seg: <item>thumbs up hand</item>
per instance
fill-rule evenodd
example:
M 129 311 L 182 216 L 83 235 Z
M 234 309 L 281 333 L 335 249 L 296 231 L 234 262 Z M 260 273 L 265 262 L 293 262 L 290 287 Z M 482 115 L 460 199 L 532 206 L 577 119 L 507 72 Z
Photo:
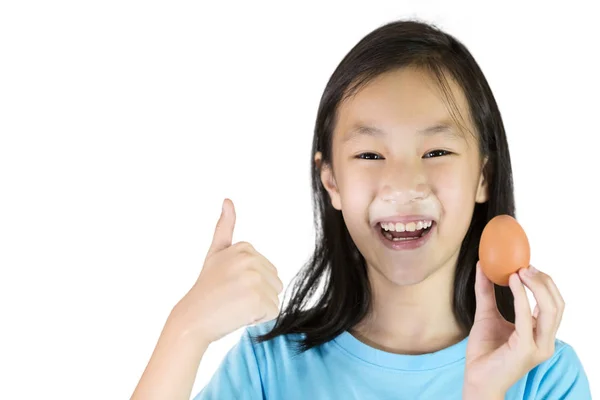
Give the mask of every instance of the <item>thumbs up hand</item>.
M 252 245 L 246 242 L 239 242 L 231 245 L 236 218 L 233 202 L 225 198 L 221 215 L 217 223 L 212 243 L 209 249 L 201 272 L 195 284 L 173 309 L 171 316 L 188 332 L 198 336 L 203 341 L 209 344 L 242 327 L 275 319 L 279 312 L 279 295 L 283 289 L 283 285 L 278 276 L 276 268 L 262 255 L 255 250 Z

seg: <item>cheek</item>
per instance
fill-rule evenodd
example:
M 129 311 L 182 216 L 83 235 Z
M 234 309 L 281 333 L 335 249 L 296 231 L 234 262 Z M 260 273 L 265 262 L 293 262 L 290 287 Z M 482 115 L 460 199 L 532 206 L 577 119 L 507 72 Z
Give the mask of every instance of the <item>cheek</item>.
M 349 210 L 359 210 L 369 204 L 374 188 L 376 177 L 369 174 L 367 170 L 356 169 L 352 170 L 349 167 L 340 178 L 340 194 L 343 208 L 347 208 Z
M 368 216 L 367 211 L 373 197 L 375 177 L 369 175 L 368 171 L 348 168 L 344 170 L 344 174 L 339 177 L 339 186 L 342 208 L 342 214 L 348 229 L 355 242 L 360 243 L 365 232 L 365 224 L 368 224 Z
M 434 192 L 441 204 L 442 212 L 446 227 L 451 226 L 463 229 L 468 228 L 475 203 L 476 183 L 472 175 L 467 168 L 458 163 L 444 165 L 430 171 L 429 178 Z

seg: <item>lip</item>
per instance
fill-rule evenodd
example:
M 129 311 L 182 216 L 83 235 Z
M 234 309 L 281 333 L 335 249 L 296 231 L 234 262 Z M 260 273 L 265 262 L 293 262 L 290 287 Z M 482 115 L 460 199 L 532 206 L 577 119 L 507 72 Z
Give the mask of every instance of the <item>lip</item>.
M 433 223 L 427 234 L 417 239 L 405 241 L 398 241 L 396 242 L 390 241 L 383 235 L 381 227 L 377 223 L 374 228 L 377 235 L 381 241 L 383 245 L 390 249 L 395 251 L 404 250 L 411 250 L 419 248 L 426 244 L 429 240 L 433 234 L 433 230 L 437 225 L 435 221 L 431 219 Z M 391 222 L 402 222 L 402 220 L 397 221 L 395 220 L 388 220 Z M 411 219 L 407 221 L 415 221 Z M 384 221 L 389 221 L 385 219 Z
M 411 222 L 424 221 L 424 220 L 436 222 L 435 218 L 429 215 L 408 215 L 404 216 L 393 216 L 389 217 L 381 218 L 375 221 L 372 226 L 376 228 L 380 227 L 380 223 L 384 222 L 389 223 L 397 223 L 399 222 L 405 224 Z

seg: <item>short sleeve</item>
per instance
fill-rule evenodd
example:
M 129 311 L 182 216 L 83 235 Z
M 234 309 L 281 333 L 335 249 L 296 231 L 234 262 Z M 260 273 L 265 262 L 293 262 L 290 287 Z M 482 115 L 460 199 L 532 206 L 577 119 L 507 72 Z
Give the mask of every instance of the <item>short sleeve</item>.
M 226 355 L 224 359 L 208 383 L 192 400 L 220 400 L 224 399 L 255 400 L 264 399 L 260 373 L 252 342 L 247 328 L 238 342 Z
M 546 367 L 540 370 L 540 382 L 534 399 L 579 400 L 591 400 L 591 394 L 588 380 L 582 364 L 575 351 L 570 345 L 562 342 L 562 346 L 546 364 Z

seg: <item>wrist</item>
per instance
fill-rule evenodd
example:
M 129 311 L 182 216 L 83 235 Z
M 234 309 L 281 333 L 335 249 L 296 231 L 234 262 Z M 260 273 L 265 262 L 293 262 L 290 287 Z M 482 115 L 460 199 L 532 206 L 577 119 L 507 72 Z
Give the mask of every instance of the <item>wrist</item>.
M 163 330 L 162 336 L 168 337 L 170 341 L 175 341 L 180 343 L 184 343 L 188 346 L 192 346 L 203 352 L 205 351 L 208 346 L 213 342 L 205 337 L 188 321 L 180 316 L 174 309 L 169 316 Z

